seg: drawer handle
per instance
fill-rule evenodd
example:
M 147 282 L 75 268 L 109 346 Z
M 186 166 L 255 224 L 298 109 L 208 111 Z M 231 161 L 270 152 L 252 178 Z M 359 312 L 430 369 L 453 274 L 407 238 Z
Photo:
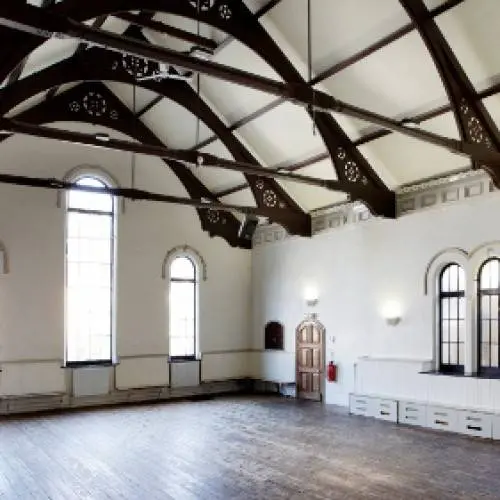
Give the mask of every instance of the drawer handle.
M 468 416 L 467 418 L 466 416 L 466 420 L 477 422 L 479 422 L 483 419 L 479 417 L 472 417 Z
M 470 425 L 467 425 L 467 429 L 469 430 L 482 431 L 482 427 Z
M 442 425 L 447 425 L 445 426 L 449 425 L 449 422 L 441 420 L 437 420 L 437 418 L 434 422 L 435 424 Z
M 448 413 L 446 412 L 440 412 L 436 411 L 435 410 L 434 415 L 439 416 L 448 416 Z
M 413 412 L 417 412 L 420 410 L 417 408 L 411 407 L 407 407 L 406 406 L 405 411 L 410 412 L 410 411 Z
M 419 419 L 415 416 L 405 416 L 405 419 L 410 420 L 416 420 Z
M 380 411 L 380 414 L 383 415 L 387 416 L 390 415 L 390 412 L 382 411 Z

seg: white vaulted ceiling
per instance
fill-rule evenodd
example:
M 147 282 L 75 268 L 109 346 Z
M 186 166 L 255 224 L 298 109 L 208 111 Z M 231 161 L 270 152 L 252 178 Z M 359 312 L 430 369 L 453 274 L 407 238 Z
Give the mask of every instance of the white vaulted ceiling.
M 272 107 L 277 98 L 261 92 L 201 75 L 199 90 L 201 95 L 224 124 L 234 129 L 234 134 L 265 168 L 288 167 L 305 161 L 306 166 L 294 172 L 323 179 L 336 179 L 336 174 L 331 160 L 325 157 L 326 147 L 305 109 L 286 102 Z M 431 58 L 417 31 L 411 31 L 319 82 L 315 87 L 341 100 L 398 120 L 429 111 L 448 103 L 447 95 Z M 313 0 L 311 37 L 313 77 L 330 69 L 410 23 L 410 19 L 398 0 Z M 499 82 L 500 76 L 500 51 L 496 50 L 500 15 L 500 0 L 465 0 L 436 17 L 436 21 L 472 83 L 479 92 Z M 469 167 L 469 161 L 446 150 L 399 134 L 392 133 L 362 145 L 359 149 L 382 180 L 393 190 L 402 185 Z M 281 0 L 259 20 L 301 75 L 307 79 L 308 57 L 307 0 Z M 190 112 L 168 99 L 163 99 L 141 116 L 141 120 L 169 147 L 187 149 L 212 137 L 213 133 Z M 225 41 L 227 35 L 211 27 L 172 15 L 156 14 L 154 19 L 210 38 L 219 44 L 213 61 L 277 80 L 281 77 L 261 58 L 237 40 Z M 249 188 L 231 189 L 246 183 L 243 174 L 219 169 L 192 169 L 196 176 L 213 192 L 224 194 L 222 201 L 253 205 L 254 201 Z M 31 54 L 21 74 L 22 78 L 74 53 L 78 42 L 53 39 L 45 43 Z M 346 200 L 345 194 L 285 181 L 279 183 L 307 211 Z M 459 139 L 453 113 L 448 112 L 421 124 L 422 129 Z M 378 129 L 369 123 L 332 114 L 353 142 Z M 145 29 L 142 33 L 153 43 L 180 51 L 189 50 L 189 43 Z M 131 110 L 134 106 L 133 89 L 128 85 L 106 82 L 108 86 Z M 201 150 L 229 159 L 233 158 L 220 140 L 215 139 Z M 500 127 L 500 96 L 493 96 L 483 101 L 496 123 Z M 155 93 L 137 88 L 135 99 L 136 112 L 156 98 Z M 129 24 L 110 16 L 102 28 L 122 34 Z M 268 0 L 244 0 L 254 13 L 266 5 Z M 443 4 L 445 0 L 424 0 L 430 10 Z M 24 104 L 21 110 L 36 103 L 39 97 Z M 316 156 L 319 161 L 307 162 Z

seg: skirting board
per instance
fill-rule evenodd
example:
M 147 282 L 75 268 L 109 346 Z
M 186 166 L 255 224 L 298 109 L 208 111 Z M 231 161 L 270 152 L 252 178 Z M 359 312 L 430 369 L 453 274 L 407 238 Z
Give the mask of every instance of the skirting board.
M 140 389 L 117 390 L 108 394 L 82 397 L 72 397 L 64 393 L 18 396 L 0 397 L 0 415 L 7 415 L 87 407 L 95 407 L 102 406 L 165 401 L 176 399 L 191 398 L 229 394 L 262 392 L 273 393 L 280 393 L 277 384 L 263 382 L 252 379 L 231 379 L 227 380 L 208 382 L 192 387 L 186 387 L 172 388 L 167 386 L 151 387 Z

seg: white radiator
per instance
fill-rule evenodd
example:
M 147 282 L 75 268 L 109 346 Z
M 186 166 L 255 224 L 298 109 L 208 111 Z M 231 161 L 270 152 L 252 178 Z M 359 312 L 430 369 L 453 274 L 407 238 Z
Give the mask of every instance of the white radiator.
M 195 361 L 175 362 L 170 364 L 170 385 L 172 388 L 181 387 L 193 387 L 200 384 L 200 361 L 196 360 Z
M 72 389 L 73 393 L 73 397 L 91 396 L 107 394 L 110 392 L 111 382 L 112 367 L 80 367 L 72 369 L 73 375 L 73 385 Z

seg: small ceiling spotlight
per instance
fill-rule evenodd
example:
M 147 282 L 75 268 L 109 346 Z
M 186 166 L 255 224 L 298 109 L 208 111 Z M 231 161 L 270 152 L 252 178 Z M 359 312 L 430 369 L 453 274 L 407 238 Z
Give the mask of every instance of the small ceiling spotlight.
M 404 118 L 406 119 L 401 120 L 400 124 L 408 128 L 412 128 L 417 129 L 415 128 L 420 128 L 420 123 L 413 119 L 409 118 Z
M 201 167 L 203 165 L 204 161 L 204 160 L 203 156 L 199 155 L 196 160 L 196 163 L 198 167 Z
M 108 142 L 111 140 L 110 136 L 106 133 L 96 133 L 94 137 L 95 137 L 95 139 L 100 141 L 103 142 Z

